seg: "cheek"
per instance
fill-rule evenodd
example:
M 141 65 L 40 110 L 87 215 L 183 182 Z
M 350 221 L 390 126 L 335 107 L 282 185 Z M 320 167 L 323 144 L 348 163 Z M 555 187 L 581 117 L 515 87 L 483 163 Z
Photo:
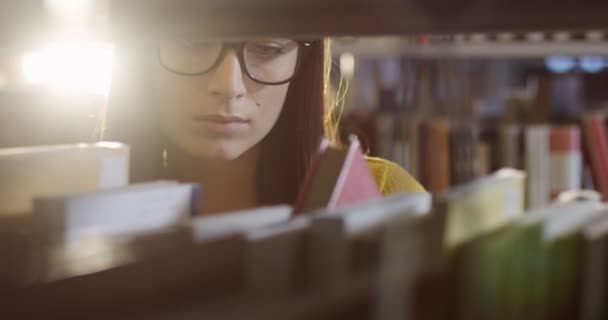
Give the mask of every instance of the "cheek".
M 256 116 L 256 120 L 259 124 L 264 137 L 270 131 L 276 122 L 282 110 L 286 97 L 288 89 L 288 85 L 282 85 L 280 86 L 266 86 L 264 90 L 260 91 L 256 98 L 257 105 Z
M 152 93 L 155 98 L 153 108 L 156 108 L 161 117 L 168 117 L 172 118 L 181 114 L 185 114 L 194 108 L 201 102 L 200 89 L 204 84 L 205 79 L 197 79 L 197 81 L 160 70 L 156 72 L 153 81 Z

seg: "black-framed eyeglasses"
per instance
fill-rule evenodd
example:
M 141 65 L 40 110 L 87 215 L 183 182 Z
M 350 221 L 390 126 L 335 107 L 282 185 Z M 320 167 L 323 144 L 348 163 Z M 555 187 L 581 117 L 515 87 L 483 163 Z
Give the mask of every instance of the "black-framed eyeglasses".
M 158 45 L 158 55 L 160 64 L 169 71 L 180 75 L 193 76 L 201 75 L 209 72 L 219 65 L 229 50 L 234 50 L 242 68 L 246 75 L 256 82 L 268 85 L 277 85 L 284 84 L 290 81 L 298 71 L 307 50 L 311 46 L 311 42 L 299 41 L 288 39 L 270 38 L 264 39 L 231 42 L 215 40 L 175 39 L 161 41 Z

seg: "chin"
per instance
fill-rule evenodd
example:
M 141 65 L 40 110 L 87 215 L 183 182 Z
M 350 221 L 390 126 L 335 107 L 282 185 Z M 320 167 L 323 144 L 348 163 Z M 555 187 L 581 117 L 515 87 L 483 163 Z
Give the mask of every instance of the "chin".
M 247 148 L 238 145 L 234 145 L 234 143 L 209 143 L 207 144 L 198 144 L 195 146 L 190 146 L 186 151 L 191 154 L 195 157 L 204 161 L 228 161 L 237 159 L 247 151 Z

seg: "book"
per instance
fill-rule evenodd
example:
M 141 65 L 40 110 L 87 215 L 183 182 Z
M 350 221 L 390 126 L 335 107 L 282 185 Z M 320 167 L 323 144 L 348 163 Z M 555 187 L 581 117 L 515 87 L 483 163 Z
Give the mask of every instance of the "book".
M 580 129 L 576 126 L 557 126 L 551 128 L 550 133 L 550 197 L 554 200 L 562 191 L 581 190 L 583 177 L 582 176 L 583 169 L 582 162 L 581 142 Z
M 480 318 L 485 311 L 475 302 L 483 296 L 487 304 L 496 306 L 495 300 L 490 300 L 491 294 L 485 291 L 495 288 L 496 282 L 495 274 L 499 271 L 493 267 L 499 257 L 492 255 L 495 245 L 494 234 L 500 235 L 508 224 L 522 216 L 524 209 L 525 174 L 521 171 L 513 169 L 502 169 L 492 175 L 480 178 L 474 181 L 455 188 L 438 199 L 436 207 L 437 214 L 444 216 L 445 224 L 443 240 L 440 250 L 445 254 L 448 266 L 443 273 L 443 286 L 439 289 L 445 293 L 439 300 L 446 310 L 443 314 L 461 318 Z M 492 269 L 492 273 L 486 272 Z
M 378 134 L 378 156 L 382 158 L 389 159 L 395 159 L 394 149 L 393 148 L 398 141 L 395 137 L 395 132 L 399 131 L 397 127 L 398 123 L 395 116 L 392 112 L 382 112 L 382 111 L 375 114 L 376 121 Z
M 376 319 L 405 319 L 414 305 L 410 302 L 415 294 L 414 287 L 416 276 L 424 262 L 420 261 L 423 242 L 432 240 L 429 235 L 426 240 L 420 226 L 423 220 L 421 216 L 406 214 L 390 218 L 378 239 L 376 254 L 377 263 L 376 270 L 377 286 L 375 297 L 374 315 Z
M 377 184 L 362 153 L 358 140 L 351 136 L 350 145 L 345 149 L 340 149 L 329 147 L 327 142 L 322 143 L 320 151 L 313 160 L 297 198 L 294 210 L 296 214 L 323 208 L 333 210 L 348 205 L 369 200 L 380 198 L 381 194 Z
M 546 318 L 549 298 L 550 261 L 547 243 L 548 235 L 552 238 L 562 230 L 567 229 L 574 223 L 579 223 L 602 209 L 602 204 L 596 201 L 581 201 L 577 202 L 559 203 L 546 207 L 533 210 L 516 221 L 512 229 L 513 235 L 507 253 L 510 257 L 507 267 L 509 271 L 504 279 L 512 279 L 506 283 L 505 294 L 505 310 L 508 310 L 510 317 L 525 318 Z
M 602 195 L 604 199 L 608 198 L 608 137 L 606 136 L 605 117 L 603 114 L 587 114 L 582 117 L 581 123 L 583 135 L 585 153 L 590 169 L 592 177 L 593 185 Z
M 490 176 L 483 177 L 471 183 L 455 188 L 438 199 L 438 205 L 440 212 L 446 216 L 446 232 L 444 245 L 447 250 L 469 241 L 483 233 L 488 232 L 503 225 L 507 221 L 515 218 L 524 213 L 524 197 L 525 173 L 514 169 L 503 169 Z
M 514 124 L 508 124 L 498 127 L 498 150 L 497 155 L 499 167 L 506 168 L 523 169 L 521 158 L 523 149 L 522 142 L 522 126 Z
M 233 234 L 242 234 L 253 229 L 259 228 L 276 224 L 280 224 L 288 221 L 292 214 L 292 207 L 288 205 L 278 205 L 276 206 L 270 206 L 232 212 L 219 215 L 200 216 L 194 218 L 190 221 L 193 231 L 193 235 L 196 239 L 201 240 Z
M 606 298 L 608 294 L 608 280 L 605 274 L 606 269 L 608 265 L 608 218 L 604 216 L 593 221 L 583 228 L 584 246 L 584 270 L 582 270 L 580 304 L 581 302 L 579 317 L 581 320 L 604 319 L 608 315 L 608 311 L 605 305 Z
M 451 185 L 450 162 L 451 164 L 449 135 L 450 129 L 450 122 L 446 119 L 427 119 L 421 125 L 422 147 L 421 155 L 423 160 L 421 161 L 422 183 L 428 191 L 434 194 L 439 194 L 448 191 Z
M 582 269 L 583 253 L 584 249 L 582 235 L 582 231 L 585 226 L 599 217 L 606 217 L 608 213 L 605 205 L 599 208 L 586 211 L 575 215 L 570 212 L 553 213 L 545 222 L 542 237 L 545 253 L 543 262 L 547 271 L 543 277 L 539 277 L 547 291 L 544 307 L 544 314 L 550 319 L 573 319 L 579 315 L 579 298 L 581 293 L 580 276 Z
M 129 182 L 129 147 L 123 144 L 106 142 L 101 143 L 14 148 L 6 149 L 0 149 L 0 195 L 0 215 L 31 213 L 33 198 L 38 197 L 56 195 L 74 192 L 85 192 L 124 186 Z
M 249 231 L 244 235 L 247 242 L 246 252 L 247 256 L 245 267 L 246 289 L 255 296 L 280 297 L 301 292 L 305 287 L 306 265 L 306 253 L 307 237 L 310 226 L 310 215 L 302 215 L 287 222 L 266 226 Z
M 184 223 L 192 216 L 196 214 L 200 198 L 200 186 L 193 184 L 157 183 L 144 183 L 92 192 L 75 193 L 58 196 L 37 197 L 34 201 L 33 220 L 36 236 L 43 243 L 52 243 L 57 242 L 72 243 L 87 237 L 112 236 L 132 233 L 145 232 L 170 227 Z
M 67 244 L 49 244 L 33 247 L 31 252 L 32 258 L 22 272 L 27 280 L 21 283 L 39 283 L 56 281 L 94 273 L 117 267 L 123 266 L 160 255 L 169 253 L 177 248 L 187 247 L 193 243 L 192 233 L 190 228 L 185 224 L 176 226 L 130 234 L 115 235 L 111 237 L 100 235 L 83 238 L 75 242 Z
M 525 168 L 528 174 L 527 191 L 527 208 L 531 209 L 546 206 L 550 200 L 550 169 L 549 165 L 550 161 L 550 127 L 546 125 L 535 125 L 526 128 L 524 133 L 525 137 Z
M 488 175 L 492 173 L 492 164 L 493 158 L 491 145 L 487 142 L 480 142 L 477 147 L 478 153 L 478 158 L 477 160 L 479 164 L 479 176 L 484 176 Z
M 369 270 L 369 265 L 375 246 L 369 243 L 376 241 L 378 233 L 389 220 L 401 215 L 423 215 L 430 210 L 431 202 L 431 196 L 426 193 L 399 193 L 389 197 L 347 207 L 335 212 L 326 212 L 317 214 L 312 218 L 308 249 L 308 280 L 311 288 L 331 288 L 341 285 L 360 270 Z M 368 242 L 366 238 L 373 239 Z
M 451 175 L 450 182 L 454 186 L 469 182 L 480 176 L 479 152 L 478 148 L 480 137 L 479 128 L 473 124 L 469 124 L 453 125 L 450 131 L 450 156 L 451 167 L 450 169 Z
M 401 137 L 404 150 L 403 159 L 403 166 L 415 179 L 420 179 L 420 152 L 421 148 L 420 143 L 421 138 L 419 133 L 421 120 L 413 117 L 403 116 L 401 118 Z
M 451 299 L 456 318 L 463 319 L 486 319 L 490 317 L 499 318 L 503 316 L 501 291 L 503 278 L 506 272 L 503 266 L 507 264 L 508 258 L 504 253 L 505 243 L 513 220 L 505 220 L 502 225 L 484 231 L 470 241 L 462 244 L 455 248 L 451 256 L 451 276 L 453 295 Z

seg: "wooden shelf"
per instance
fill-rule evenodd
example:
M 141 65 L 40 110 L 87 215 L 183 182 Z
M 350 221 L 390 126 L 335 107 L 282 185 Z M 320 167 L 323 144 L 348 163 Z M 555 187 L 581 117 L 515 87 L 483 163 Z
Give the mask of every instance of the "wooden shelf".
M 608 42 L 602 41 L 564 41 L 560 42 L 550 41 L 529 42 L 521 41 L 506 42 L 492 41 L 474 42 L 476 41 L 422 44 L 416 44 L 408 40 L 396 37 L 370 37 L 355 39 L 337 40 L 333 42 L 332 51 L 337 55 L 348 52 L 358 56 L 394 56 L 438 58 L 445 57 L 468 58 L 474 57 L 481 58 L 541 58 L 553 55 L 578 56 L 608 56 Z
M 114 38 L 124 38 L 153 39 L 167 33 L 186 31 L 221 36 L 285 35 L 307 37 L 356 35 L 393 35 L 431 33 L 483 32 L 548 30 L 601 29 L 605 27 L 605 14 L 608 10 L 608 2 L 601 0 L 539 0 L 535 1 L 519 0 L 460 0 L 456 1 L 430 0 L 258 0 L 108 0 L 110 4 Z M 0 3 L 0 44 L 28 41 L 44 38 L 53 28 L 53 24 L 45 12 L 42 0 L 20 0 Z
M 138 0 L 126 1 L 114 0 L 113 14 L 119 34 L 136 34 L 155 36 L 165 32 L 184 31 L 176 29 L 176 22 L 180 22 L 184 28 L 198 32 L 219 35 L 249 35 L 270 34 L 300 36 L 373 35 L 391 34 L 444 33 L 482 31 L 512 31 L 570 29 L 600 29 L 606 26 L 604 13 L 608 11 L 608 2 L 600 0 L 577 1 L 573 0 L 539 0 L 535 1 L 513 0 L 461 0 L 457 1 L 429 0 L 268 0 L 249 1 L 245 0 L 184 0 L 162 1 Z

